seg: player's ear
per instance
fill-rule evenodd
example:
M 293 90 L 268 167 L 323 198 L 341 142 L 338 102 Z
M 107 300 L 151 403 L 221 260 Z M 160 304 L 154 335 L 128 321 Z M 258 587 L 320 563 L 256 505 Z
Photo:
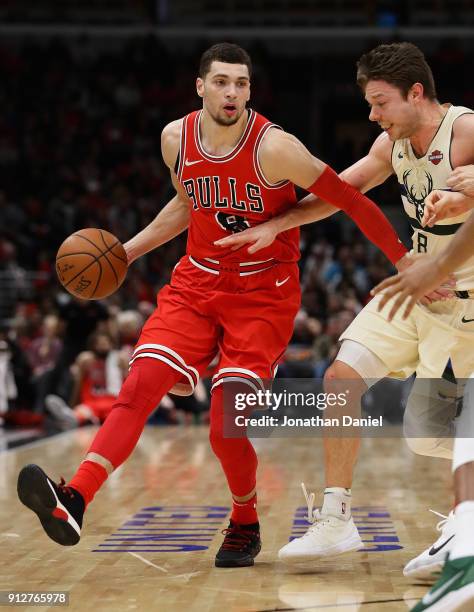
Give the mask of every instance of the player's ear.
M 419 101 L 423 98 L 424 92 L 424 88 L 422 84 L 418 82 L 413 84 L 409 91 L 409 97 L 414 101 Z
M 198 96 L 202 98 L 204 94 L 204 82 L 202 78 L 201 77 L 197 77 L 196 82 L 196 89 Z

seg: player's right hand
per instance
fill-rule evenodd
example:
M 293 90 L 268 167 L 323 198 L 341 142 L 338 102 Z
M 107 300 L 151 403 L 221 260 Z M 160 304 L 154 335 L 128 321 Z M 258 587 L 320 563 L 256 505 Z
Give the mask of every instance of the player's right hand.
M 422 299 L 426 293 L 435 289 L 445 280 L 444 276 L 439 267 L 435 258 L 426 254 L 417 254 L 412 257 L 412 265 L 401 272 L 384 280 L 371 290 L 371 295 L 382 294 L 377 309 L 379 313 L 389 301 L 393 299 L 387 320 L 391 321 L 396 313 L 405 305 L 405 309 L 401 318 L 405 319 L 413 309 L 417 301 Z
M 269 221 L 224 238 L 218 240 L 214 242 L 215 245 L 224 248 L 229 248 L 233 251 L 237 250 L 246 245 L 250 245 L 247 250 L 249 254 L 253 254 L 258 251 L 272 244 L 274 241 L 278 233 L 270 221 Z

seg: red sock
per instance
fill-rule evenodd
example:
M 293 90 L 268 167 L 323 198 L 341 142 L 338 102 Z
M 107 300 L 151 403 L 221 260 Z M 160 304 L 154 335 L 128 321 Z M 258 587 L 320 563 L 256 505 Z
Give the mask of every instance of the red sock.
M 79 467 L 76 473 L 68 485 L 75 489 L 81 494 L 84 499 L 86 507 L 92 500 L 95 494 L 100 488 L 108 477 L 106 469 L 101 465 L 93 461 L 85 460 Z
M 231 520 L 235 523 L 242 524 L 240 525 L 250 524 L 258 522 L 258 517 L 256 509 L 257 501 L 257 495 L 255 494 L 251 499 L 245 502 L 238 502 L 233 498 L 233 505 L 232 509 Z
M 149 358 L 139 358 L 134 363 L 128 376 L 123 384 L 113 408 L 96 435 L 88 451 L 105 459 L 113 469 L 119 467 L 128 457 L 135 447 L 151 412 L 155 409 L 161 399 L 173 386 L 180 376 L 178 372 L 157 359 Z M 87 506 L 108 476 L 107 471 L 101 464 L 91 460 L 86 460 L 81 465 L 69 484 L 83 495 Z

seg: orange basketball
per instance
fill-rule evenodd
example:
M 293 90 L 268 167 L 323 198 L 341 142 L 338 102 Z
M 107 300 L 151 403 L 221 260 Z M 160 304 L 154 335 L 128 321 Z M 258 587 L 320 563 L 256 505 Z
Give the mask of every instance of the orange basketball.
M 127 270 L 127 257 L 121 242 L 112 234 L 102 229 L 88 228 L 78 231 L 67 238 L 59 248 L 56 258 L 56 269 L 59 280 L 66 290 L 76 297 L 84 299 L 102 299 L 116 291 L 125 278 Z

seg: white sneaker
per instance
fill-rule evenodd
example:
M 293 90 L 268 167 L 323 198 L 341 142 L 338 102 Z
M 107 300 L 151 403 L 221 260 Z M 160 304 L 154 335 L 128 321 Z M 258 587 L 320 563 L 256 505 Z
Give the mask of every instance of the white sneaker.
M 452 511 L 446 516 L 437 512 L 429 510 L 443 519 L 437 524 L 436 529 L 442 533 L 434 544 L 408 563 L 403 570 L 404 576 L 417 579 L 422 578 L 430 578 L 434 572 L 440 572 L 447 556 L 452 547 L 455 532 L 454 527 L 454 514 Z
M 323 514 L 317 509 L 313 510 L 314 498 L 314 492 L 309 497 L 303 482 L 302 486 L 308 507 L 308 514 L 306 518 L 311 525 L 304 535 L 293 540 L 281 548 L 278 554 L 279 559 L 287 563 L 298 563 L 315 560 L 324 557 L 333 556 L 347 552 L 357 550 L 364 547 L 352 517 L 348 520 L 344 520 L 332 515 Z

